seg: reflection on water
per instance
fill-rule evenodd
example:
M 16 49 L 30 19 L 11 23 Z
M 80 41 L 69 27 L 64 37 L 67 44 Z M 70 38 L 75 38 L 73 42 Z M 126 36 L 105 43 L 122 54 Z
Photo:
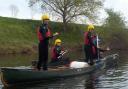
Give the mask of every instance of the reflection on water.
M 128 89 L 128 59 L 127 61 L 128 57 L 121 57 L 117 68 L 110 69 L 105 72 L 106 73 L 102 74 L 103 75 L 99 77 L 99 81 L 100 81 L 97 85 L 96 83 L 96 88 L 99 89 Z
M 74 78 L 61 79 L 54 81 L 56 80 L 52 81 L 43 83 L 31 85 L 28 85 L 24 86 L 26 85 L 22 86 L 15 86 L 6 88 L 4 87 L 1 89 L 95 89 L 94 79 L 95 80 L 92 75 L 83 75 L 85 76 L 73 77 Z
M 0 80 L 0 89 L 2 89 L 3 86 Z
M 87 75 L 79 76 L 65 79 L 61 79 L 57 80 L 44 82 L 36 84 L 21 85 L 17 86 L 10 87 L 6 88 L 2 86 L 1 81 L 0 84 L 0 89 L 128 89 L 128 59 L 127 61 L 128 57 L 128 56 L 126 57 L 120 57 L 120 59 L 119 63 L 117 67 L 108 69 L 109 70 L 98 71 L 95 73 Z M 5 65 L 1 63 L 1 61 L 6 64 L 11 64 L 8 66 L 16 66 L 18 64 L 20 66 L 24 65 L 22 64 L 28 65 L 31 60 L 36 58 L 36 56 L 31 56 L 27 57 L 23 56 L 21 58 L 21 56 L 17 58 L 10 57 L 8 58 L 12 58 L 13 62 L 14 61 L 13 63 L 5 63 L 7 62 L 12 59 L 6 59 L 2 58 L 5 60 L 3 61 L 0 57 L 0 65 L 4 66 Z M 17 60 L 19 60 L 17 61 L 21 63 L 19 64 L 14 62 Z M 11 60 L 10 62 L 12 62 Z M 26 62 L 23 62 L 24 61 Z

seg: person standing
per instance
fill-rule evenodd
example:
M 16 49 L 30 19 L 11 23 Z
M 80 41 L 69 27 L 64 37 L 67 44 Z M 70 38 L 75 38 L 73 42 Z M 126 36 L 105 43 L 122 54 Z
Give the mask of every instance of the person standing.
M 40 70 L 41 70 L 41 67 L 43 67 L 43 70 L 48 70 L 47 66 L 48 58 L 48 51 L 49 39 L 59 34 L 57 33 L 56 33 L 53 35 L 52 35 L 48 25 L 49 23 L 49 16 L 46 14 L 41 16 L 43 17 L 40 19 L 42 19 L 42 23 L 41 26 L 38 27 L 37 32 L 38 37 L 39 41 L 39 47 L 38 45 L 39 49 L 38 47 L 39 51 L 39 56 L 37 65 L 37 69 Z
M 93 59 L 93 48 L 94 44 L 93 43 L 93 39 L 92 39 L 94 36 L 94 26 L 92 25 L 88 25 L 88 32 L 87 30 L 84 34 L 84 49 L 85 55 L 86 57 L 85 62 L 90 63 L 90 65 L 93 65 L 94 64 Z

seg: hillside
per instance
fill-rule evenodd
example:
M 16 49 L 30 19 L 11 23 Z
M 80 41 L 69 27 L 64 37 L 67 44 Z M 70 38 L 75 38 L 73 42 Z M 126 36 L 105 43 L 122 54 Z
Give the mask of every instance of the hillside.
M 22 53 L 26 54 L 30 53 L 37 53 L 38 41 L 36 33 L 36 27 L 41 24 L 41 22 L 36 20 L 28 20 L 16 19 L 10 18 L 0 17 L 0 54 L 11 54 Z M 87 28 L 87 26 L 79 24 L 67 24 L 69 25 L 67 30 L 65 31 L 63 31 L 62 27 L 62 23 L 56 22 L 50 22 L 50 25 L 52 29 L 52 32 L 57 32 L 55 31 L 62 33 L 56 38 L 61 38 L 63 42 L 63 45 L 70 50 L 74 51 L 81 51 L 83 46 L 83 33 Z M 124 38 L 127 38 L 128 36 L 127 31 L 123 30 L 121 30 L 114 32 L 109 31 L 105 30 L 101 27 L 95 27 L 102 40 L 102 43 L 106 45 L 103 46 L 110 46 L 111 48 L 120 49 L 124 49 L 127 47 L 128 41 L 128 40 Z M 53 45 L 54 40 L 55 38 L 52 40 L 50 40 L 50 46 Z M 120 39 L 123 42 L 121 43 L 120 44 Z
M 38 42 L 36 32 L 36 27 L 42 23 L 39 21 L 28 20 L 16 19 L 10 18 L 0 17 L 0 54 L 19 53 L 36 53 L 37 51 Z M 73 24 L 70 24 L 69 30 L 68 30 L 65 32 L 62 31 L 62 24 L 60 23 L 54 22 L 50 22 L 51 28 L 52 28 L 52 32 L 56 32 L 56 31 L 61 33 L 62 34 L 58 37 L 61 38 L 63 41 L 64 45 L 70 45 L 68 46 L 76 45 L 83 42 L 81 37 L 82 37 L 81 33 L 82 27 L 81 27 L 78 25 L 73 26 Z M 51 45 L 54 40 L 54 39 L 50 41 Z

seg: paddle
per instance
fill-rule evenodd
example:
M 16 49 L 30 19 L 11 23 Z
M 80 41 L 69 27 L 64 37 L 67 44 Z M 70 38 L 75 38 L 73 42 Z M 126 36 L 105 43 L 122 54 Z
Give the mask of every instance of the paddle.
M 61 55 L 57 57 L 58 59 L 62 58 L 64 54 L 65 54 L 69 51 L 66 50 L 64 51 L 63 51 L 59 54 Z
M 100 61 L 100 57 L 99 44 L 99 38 L 97 33 L 96 37 L 97 45 L 97 57 L 98 55 L 97 61 Z
M 100 49 L 99 42 L 99 38 L 97 33 L 96 37 L 97 45 L 97 57 L 98 55 L 97 61 L 100 61 L 100 51 L 104 52 L 105 51 L 109 51 L 111 49 L 108 47 L 105 49 Z

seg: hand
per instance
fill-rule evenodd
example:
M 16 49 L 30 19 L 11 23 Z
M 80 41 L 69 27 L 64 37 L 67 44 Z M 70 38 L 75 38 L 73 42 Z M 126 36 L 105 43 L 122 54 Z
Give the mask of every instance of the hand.
M 67 51 L 66 49 L 65 51 L 61 51 L 60 54 L 62 54 L 62 55 L 68 52 Z
M 64 53 L 66 51 L 61 51 L 61 53 Z

